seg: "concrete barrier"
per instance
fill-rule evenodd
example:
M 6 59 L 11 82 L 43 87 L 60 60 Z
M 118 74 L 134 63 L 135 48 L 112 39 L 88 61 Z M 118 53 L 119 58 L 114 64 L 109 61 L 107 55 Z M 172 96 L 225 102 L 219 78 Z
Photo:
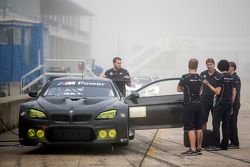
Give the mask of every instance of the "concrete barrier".
M 0 98 L 0 117 L 5 124 L 6 124 L 9 129 L 13 129 L 17 127 L 18 127 L 18 120 L 19 114 L 20 104 L 28 101 L 32 98 L 27 95 L 26 93 L 25 95 L 21 95 L 4 97 Z M 1 122 L 0 123 L 0 133 L 7 130 Z

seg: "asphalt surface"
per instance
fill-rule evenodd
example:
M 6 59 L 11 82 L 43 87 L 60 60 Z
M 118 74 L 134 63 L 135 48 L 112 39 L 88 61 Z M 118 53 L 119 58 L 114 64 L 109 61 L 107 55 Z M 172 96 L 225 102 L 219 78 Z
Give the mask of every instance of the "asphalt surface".
M 186 157 L 181 155 L 182 152 L 189 148 L 183 147 L 183 132 L 182 128 L 174 129 L 144 130 L 136 131 L 136 138 L 130 142 L 128 146 L 97 145 L 51 145 L 44 149 L 40 145 L 33 147 L 28 147 L 19 145 L 17 136 L 9 132 L 7 132 L 0 134 L 0 167 L 52 167 L 68 167 L 107 166 L 124 166 L 128 167 L 149 166 L 163 166 L 167 167 L 192 166 L 196 167 L 201 166 L 208 167 L 212 166 L 221 167 L 237 166 L 241 167 L 250 166 L 250 114 L 249 110 L 250 99 L 245 96 L 242 100 L 242 105 L 239 117 L 239 127 L 240 149 L 221 151 L 208 152 L 203 150 L 202 155 L 191 157 Z M 244 90 L 243 96 L 247 94 L 248 90 Z M 211 121 L 210 119 L 209 127 L 211 128 Z M 17 132 L 17 128 L 13 131 Z

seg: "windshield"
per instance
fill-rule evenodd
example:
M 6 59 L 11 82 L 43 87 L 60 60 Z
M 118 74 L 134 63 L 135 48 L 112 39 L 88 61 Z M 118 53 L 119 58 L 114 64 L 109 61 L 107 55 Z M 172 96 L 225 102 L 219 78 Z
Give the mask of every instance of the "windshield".
M 115 97 L 116 95 L 114 91 L 110 82 L 100 81 L 90 81 L 92 80 L 84 81 L 75 81 L 69 80 L 71 81 L 53 81 L 44 92 L 42 95 L 43 96 L 59 96 L 82 97 L 86 98 L 91 97 Z

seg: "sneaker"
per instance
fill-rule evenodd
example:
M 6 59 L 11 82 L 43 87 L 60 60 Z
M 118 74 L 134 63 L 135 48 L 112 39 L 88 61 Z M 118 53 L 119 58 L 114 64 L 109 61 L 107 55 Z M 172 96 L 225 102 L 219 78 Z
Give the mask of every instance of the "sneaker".
M 217 146 L 209 146 L 204 149 L 207 151 L 217 151 L 221 150 L 221 147 Z
M 196 151 L 193 151 L 191 148 L 186 151 L 181 153 L 183 156 L 196 156 L 200 154 Z
M 240 147 L 236 145 L 232 144 L 229 144 L 228 147 L 228 149 L 239 149 Z
M 201 151 L 203 150 L 201 148 L 197 148 L 196 150 L 200 156 L 202 153 Z
M 220 150 L 228 150 L 228 147 L 222 146 L 221 145 Z

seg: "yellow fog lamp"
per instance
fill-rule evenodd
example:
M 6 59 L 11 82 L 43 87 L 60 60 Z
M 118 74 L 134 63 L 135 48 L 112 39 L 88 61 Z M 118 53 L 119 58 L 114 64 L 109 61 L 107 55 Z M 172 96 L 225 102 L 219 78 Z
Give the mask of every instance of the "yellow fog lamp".
M 43 130 L 39 129 L 36 134 L 38 136 L 36 137 L 43 138 L 45 136 L 45 132 Z
M 102 139 L 106 138 L 107 136 L 107 132 L 104 130 L 100 130 L 98 134 L 99 138 Z
M 28 132 L 28 136 L 30 137 L 34 137 L 36 133 L 34 129 L 29 129 Z
M 115 129 L 111 129 L 111 131 L 110 129 L 108 134 L 110 138 L 115 138 L 117 134 Z
M 98 115 L 96 119 L 111 119 L 115 118 L 117 111 L 115 110 L 110 110 L 103 112 Z
M 29 117 L 35 119 L 46 119 L 46 115 L 41 111 L 34 109 L 30 109 L 29 112 Z

